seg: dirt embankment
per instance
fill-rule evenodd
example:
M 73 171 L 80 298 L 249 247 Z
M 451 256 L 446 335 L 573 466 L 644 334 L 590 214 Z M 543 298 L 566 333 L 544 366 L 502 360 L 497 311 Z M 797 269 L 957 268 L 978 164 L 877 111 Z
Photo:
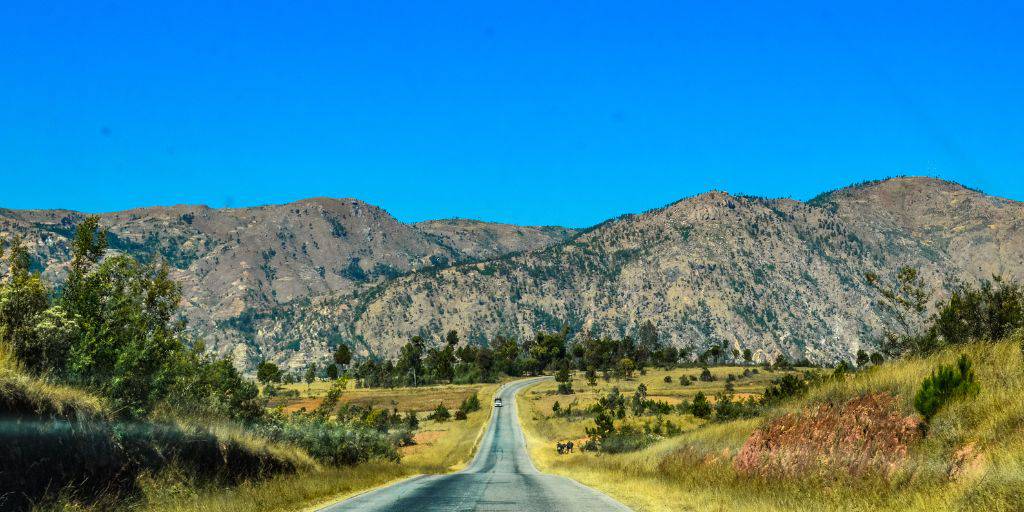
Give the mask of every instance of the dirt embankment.
M 907 460 L 909 447 L 922 436 L 919 419 L 905 414 L 901 411 L 897 397 L 887 393 L 875 393 L 853 399 L 839 406 L 827 404 L 807 412 L 782 416 L 753 432 L 733 461 L 736 470 L 744 474 L 766 476 L 799 476 L 839 470 L 855 476 L 870 473 L 889 474 Z

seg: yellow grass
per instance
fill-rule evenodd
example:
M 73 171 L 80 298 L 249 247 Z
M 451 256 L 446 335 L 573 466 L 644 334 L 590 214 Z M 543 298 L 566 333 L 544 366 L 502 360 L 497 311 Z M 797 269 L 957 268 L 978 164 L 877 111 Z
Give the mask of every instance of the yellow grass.
M 749 511 L 903 510 L 929 512 L 944 510 L 1024 510 L 1024 369 L 1019 333 L 1014 340 L 995 344 L 976 344 L 926 357 L 894 362 L 813 389 L 804 397 L 769 411 L 768 417 L 812 407 L 820 403 L 839 403 L 868 392 L 889 391 L 902 398 L 906 414 L 913 414 L 912 399 L 922 380 L 939 364 L 950 364 L 963 352 L 972 359 L 982 391 L 975 399 L 951 403 L 934 418 L 927 437 L 912 448 L 906 467 L 888 479 L 847 477 L 842 475 L 784 480 L 740 476 L 732 468 L 732 460 L 748 435 L 766 419 L 744 420 L 698 427 L 634 453 L 557 455 L 552 448 L 554 440 L 575 436 L 582 427 L 551 416 L 544 385 L 525 391 L 519 406 L 530 450 L 540 469 L 564 475 L 604 491 L 638 511 L 700 510 Z
M 154 480 L 146 487 L 148 491 L 146 502 L 140 509 L 153 511 L 182 512 L 186 511 L 219 512 L 313 510 L 361 492 L 418 474 L 431 473 L 443 473 L 460 469 L 470 460 L 490 417 L 491 409 L 487 406 L 500 385 L 494 384 L 466 386 L 437 386 L 450 395 L 463 394 L 467 389 L 477 391 L 485 407 L 469 415 L 466 421 L 451 421 L 439 423 L 422 419 L 418 437 L 425 442 L 410 449 L 404 449 L 401 463 L 369 463 L 347 468 L 324 468 L 308 469 L 293 475 L 282 476 L 229 489 L 196 489 L 167 482 Z M 388 397 L 403 393 L 424 395 L 433 392 L 428 388 L 415 389 L 376 390 L 381 392 L 380 405 L 390 406 Z M 375 390 L 359 390 L 368 395 Z
M 12 404 L 19 402 L 30 404 L 36 414 L 42 416 L 72 419 L 103 419 L 108 417 L 110 412 L 105 402 L 97 396 L 76 388 L 52 384 L 43 379 L 32 377 L 23 372 L 7 346 L 0 344 L 0 396 Z
M 355 389 L 350 381 L 348 387 L 339 400 L 343 404 L 354 404 L 389 409 L 396 407 L 401 411 L 415 411 L 419 412 L 432 411 L 440 402 L 450 409 L 457 408 L 464 399 L 476 392 L 482 393 L 487 384 L 426 386 L 413 388 L 369 388 Z M 275 398 L 270 401 L 270 407 L 280 407 L 287 413 L 303 408 L 313 411 L 321 402 L 332 384 L 328 382 L 313 382 L 307 390 L 306 384 L 290 384 L 284 388 L 297 390 L 301 395 L 297 398 Z

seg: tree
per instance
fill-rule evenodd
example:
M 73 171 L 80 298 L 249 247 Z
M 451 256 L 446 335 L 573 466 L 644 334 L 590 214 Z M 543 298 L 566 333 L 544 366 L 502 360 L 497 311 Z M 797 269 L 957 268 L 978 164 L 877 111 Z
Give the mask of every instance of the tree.
M 569 369 L 569 364 L 568 360 L 564 360 L 559 364 L 559 368 L 555 375 L 555 379 L 558 383 L 558 393 L 566 395 L 573 394 L 571 375 Z
M 966 355 L 961 355 L 955 367 L 942 365 L 932 372 L 931 376 L 925 379 L 915 397 L 914 402 L 915 407 L 922 415 L 926 421 L 930 421 L 942 406 L 951 399 L 976 395 L 980 390 L 969 360 Z
M 15 357 L 33 374 L 50 373 L 56 375 L 63 375 L 69 350 L 74 339 L 78 337 L 77 322 L 60 307 L 50 308 L 49 289 L 39 276 L 29 271 L 30 259 L 20 239 L 16 238 L 12 241 L 8 259 L 7 281 L 0 283 L 0 341 L 12 348 Z
M 333 354 L 334 363 L 343 367 L 347 366 L 351 362 L 352 356 L 351 350 L 347 345 L 343 344 L 339 344 L 336 348 Z
M 640 383 L 631 400 L 631 409 L 634 416 L 639 416 L 643 414 L 647 406 L 647 388 L 644 383 Z
M 866 353 L 863 349 L 859 349 L 856 355 L 856 364 L 859 369 L 867 365 L 870 361 L 870 357 L 867 352 Z
M 453 345 L 447 344 L 440 348 L 430 348 L 427 353 L 424 363 L 425 373 L 429 375 L 434 381 L 451 382 L 454 377 L 454 368 L 455 358 Z
M 459 337 L 457 331 L 451 329 L 446 335 L 445 339 L 447 344 L 452 347 L 458 345 L 459 341 Z
M 691 408 L 691 412 L 695 417 L 704 419 L 710 417 L 712 410 L 712 406 L 703 392 L 699 391 L 695 396 L 690 408 Z
M 883 363 L 884 361 L 884 357 L 880 354 L 876 352 L 875 352 L 871 354 L 870 358 L 870 362 L 874 365 L 879 365 Z
M 627 379 L 632 378 L 633 374 L 636 370 L 636 366 L 633 360 L 627 357 L 623 357 L 619 362 L 619 370 L 621 374 Z
M 745 348 L 743 351 L 743 360 L 748 364 L 752 362 L 752 352 L 749 348 Z
M 710 382 L 716 380 L 712 373 L 707 367 L 703 367 L 699 379 L 704 382 Z
M 337 379 L 339 374 L 337 365 L 333 364 L 328 364 L 326 370 L 326 374 L 328 379 L 333 381 Z
M 906 266 L 900 268 L 897 272 L 895 285 L 891 287 L 885 286 L 878 275 L 872 272 L 865 273 L 865 278 L 869 286 L 876 289 L 883 299 L 877 303 L 881 309 L 890 313 L 900 326 L 902 332 L 886 331 L 885 336 L 888 350 L 893 354 L 899 354 L 913 349 L 918 340 L 915 336 L 915 330 L 923 320 L 931 294 L 918 270 L 912 267 Z
M 313 383 L 316 379 L 316 363 L 311 363 L 307 369 L 305 376 L 305 382 L 307 383 L 307 387 Z
M 649 363 L 654 355 L 660 353 L 662 347 L 659 339 L 659 335 L 657 329 L 651 321 L 647 319 L 640 327 L 637 333 L 638 349 L 637 362 L 640 366 L 644 366 Z
M 978 340 L 992 341 L 1002 339 L 1018 328 L 1024 327 L 1024 291 L 1018 283 L 1005 281 L 1001 276 L 994 276 L 992 280 L 983 280 L 979 286 L 963 285 L 951 295 L 948 301 L 940 305 L 933 321 L 932 332 L 942 345 L 956 345 Z
M 399 376 L 412 386 L 416 386 L 420 385 L 423 374 L 423 366 L 422 357 L 425 343 L 421 337 L 417 335 L 412 337 L 408 343 L 401 349 L 395 369 Z
M 265 360 L 262 360 L 257 366 L 257 371 L 256 373 L 258 381 L 265 385 L 276 382 L 280 382 L 281 378 L 281 371 L 275 364 Z
M 494 352 L 496 368 L 509 376 L 518 376 L 522 374 L 518 362 L 520 348 L 518 344 L 514 339 L 498 335 L 492 344 Z

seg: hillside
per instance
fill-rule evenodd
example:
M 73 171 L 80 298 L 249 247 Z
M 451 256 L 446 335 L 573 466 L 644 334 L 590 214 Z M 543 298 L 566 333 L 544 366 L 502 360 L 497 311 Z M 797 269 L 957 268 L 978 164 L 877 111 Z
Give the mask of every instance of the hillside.
M 252 313 L 297 300 L 335 293 L 345 293 L 419 268 L 439 266 L 539 248 L 561 240 L 573 233 L 565 228 L 524 227 L 471 221 L 440 221 L 415 224 L 402 224 L 382 209 L 354 199 L 315 198 L 284 205 L 229 209 L 215 209 L 203 206 L 183 206 L 144 208 L 100 215 L 102 225 L 110 230 L 110 249 L 126 252 L 144 261 L 159 257 L 174 267 L 173 278 L 183 285 L 183 310 L 194 331 L 207 337 L 208 345 L 224 353 L 236 348 L 240 365 L 249 361 L 239 328 Z M 0 239 L 16 234 L 23 236 L 37 266 L 53 282 L 61 281 L 69 258 L 69 241 L 85 213 L 60 210 L 17 211 L 0 209 Z
M 952 347 L 929 356 L 905 358 L 813 384 L 807 393 L 774 405 L 758 417 L 728 420 L 681 420 L 682 432 L 663 436 L 641 449 L 626 453 L 578 453 L 557 456 L 551 447 L 557 441 L 576 438 L 595 423 L 590 416 L 553 417 L 550 404 L 557 397 L 550 383 L 523 392 L 518 405 L 533 459 L 541 470 L 563 475 L 608 493 L 638 511 L 702 510 L 719 511 L 852 511 L 1021 510 L 1021 473 L 1024 468 L 1024 433 L 1019 427 L 1024 418 L 1024 403 L 1017 398 L 1024 389 L 1024 360 L 1021 352 L 1024 333 L 1018 332 L 1007 340 Z M 921 417 L 914 409 L 914 397 L 922 382 L 940 365 L 954 365 L 962 353 L 969 354 L 981 390 L 976 396 L 950 401 L 922 430 Z M 721 384 L 698 382 L 686 388 L 712 395 Z M 746 377 L 737 381 L 737 393 L 748 393 L 753 384 Z M 587 394 L 592 388 L 579 378 L 573 386 Z M 618 423 L 651 423 L 652 418 L 629 418 Z M 636 383 L 617 381 L 599 386 L 619 385 L 627 389 Z M 589 400 L 581 398 L 577 410 L 585 410 Z
M 804 202 L 707 192 L 645 213 L 619 217 L 581 231 L 555 227 L 526 227 L 458 219 L 403 224 L 381 209 L 354 199 L 315 198 L 284 205 L 231 209 L 184 206 L 139 209 L 102 215 L 102 224 L 111 230 L 110 247 L 144 259 L 163 258 L 174 267 L 173 277 L 184 285 L 183 311 L 193 331 L 221 354 L 231 354 L 239 367 L 250 367 L 262 356 L 296 369 L 327 358 L 332 345 L 348 343 L 359 353 L 393 354 L 413 334 L 436 340 L 451 328 L 470 341 L 484 343 L 499 333 L 523 337 L 569 324 L 572 335 L 621 336 L 634 333 L 641 321 L 652 320 L 665 340 L 697 351 L 723 341 L 735 349 L 751 348 L 760 362 L 782 354 L 824 362 L 849 358 L 894 322 L 877 307 L 878 292 L 865 284 L 864 273 L 871 270 L 889 282 L 900 265 L 918 267 L 939 299 L 957 282 L 988 277 L 995 273 L 1024 280 L 1024 203 L 989 196 L 957 184 L 929 178 L 898 178 L 850 186 Z M 68 257 L 68 239 L 84 214 L 75 211 L 0 211 L 0 236 L 25 235 L 37 265 L 51 281 L 59 282 Z
M 889 282 L 900 265 L 919 267 L 937 299 L 958 281 L 989 277 L 994 271 L 1016 279 L 1024 279 L 1024 207 L 1021 203 L 994 198 L 949 182 L 926 178 L 899 178 L 855 186 L 824 195 L 806 203 L 787 199 L 767 199 L 710 192 L 641 214 L 624 216 L 586 230 L 565 242 L 531 252 L 401 276 L 367 292 L 289 309 L 261 324 L 257 340 L 265 352 L 274 352 L 280 339 L 300 339 L 317 351 L 316 340 L 343 339 L 366 349 L 392 354 L 412 334 L 423 334 L 436 341 L 446 329 L 455 329 L 471 340 L 483 343 L 499 333 L 528 337 L 537 329 L 558 329 L 565 321 L 576 334 L 621 336 L 632 333 L 644 319 L 653 321 L 665 339 L 677 345 L 700 349 L 723 340 L 735 349 L 751 348 L 759 362 L 783 354 L 824 362 L 851 358 L 858 349 L 869 346 L 893 320 L 877 307 L 878 293 L 864 282 L 864 272 L 873 271 Z

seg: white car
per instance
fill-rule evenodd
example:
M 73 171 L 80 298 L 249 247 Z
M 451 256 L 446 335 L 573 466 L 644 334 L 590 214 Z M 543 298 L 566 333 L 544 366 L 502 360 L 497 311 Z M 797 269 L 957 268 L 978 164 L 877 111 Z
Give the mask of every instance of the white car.
M 502 407 L 503 405 L 502 399 L 500 398 L 496 398 L 494 401 L 494 407 Z

